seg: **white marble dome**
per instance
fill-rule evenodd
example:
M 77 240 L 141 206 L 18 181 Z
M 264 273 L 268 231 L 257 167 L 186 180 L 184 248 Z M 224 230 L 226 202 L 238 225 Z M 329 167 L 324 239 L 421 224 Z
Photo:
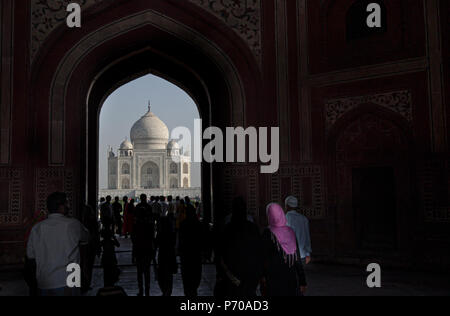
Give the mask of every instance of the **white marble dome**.
M 126 140 L 122 142 L 120 146 L 120 150 L 133 150 L 133 148 L 134 148 L 132 144 L 129 140 Z
M 132 128 L 130 133 L 132 141 L 134 145 L 134 149 L 139 150 L 153 150 L 157 149 L 165 150 L 167 146 L 169 138 L 169 130 L 165 123 L 154 114 L 149 107 L 148 112 L 135 123 Z
M 168 145 L 167 148 L 169 150 L 179 150 L 180 148 L 180 146 L 177 141 L 173 140 L 171 140 Z

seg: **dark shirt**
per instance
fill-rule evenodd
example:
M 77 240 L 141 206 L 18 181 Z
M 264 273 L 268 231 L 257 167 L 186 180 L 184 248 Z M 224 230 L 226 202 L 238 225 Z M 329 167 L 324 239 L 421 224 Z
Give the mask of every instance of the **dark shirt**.
M 233 276 L 237 278 L 241 283 L 239 288 L 232 285 L 225 274 L 221 277 L 227 280 L 228 285 L 225 294 L 231 296 L 256 296 L 256 290 L 263 273 L 263 252 L 261 235 L 257 226 L 249 221 L 244 221 L 240 222 L 232 222 L 226 226 L 221 239 L 220 253 L 224 263 Z
M 152 258 L 154 255 L 155 230 L 155 226 L 154 219 L 152 214 L 151 207 L 146 203 L 139 203 L 135 209 L 136 221 L 134 225 L 133 232 L 133 240 L 135 255 L 138 258 Z
M 197 263 L 202 264 L 202 245 L 203 241 L 202 234 L 202 229 L 201 224 L 196 217 L 191 217 L 184 220 L 180 226 L 179 237 L 179 249 L 182 261 L 189 263 L 195 264 Z
M 113 215 L 114 213 L 114 219 L 116 223 L 119 223 L 121 220 L 122 205 L 118 202 L 114 202 L 112 205 Z
M 274 240 L 276 240 L 269 229 L 266 229 L 263 234 L 264 264 L 264 274 L 267 283 L 266 292 L 267 296 L 271 297 L 278 296 L 301 296 L 300 289 L 301 286 L 306 286 L 306 278 L 298 249 L 297 251 L 297 259 L 293 265 L 290 265 L 288 261 L 285 258 L 284 253 L 280 247 L 280 249 Z

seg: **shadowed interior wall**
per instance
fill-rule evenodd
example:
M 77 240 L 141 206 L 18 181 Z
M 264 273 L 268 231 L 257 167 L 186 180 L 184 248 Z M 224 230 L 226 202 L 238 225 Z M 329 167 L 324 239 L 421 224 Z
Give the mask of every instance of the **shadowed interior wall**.
M 450 242 L 450 211 L 448 197 L 450 192 L 449 135 L 449 43 L 448 39 L 449 5 L 445 0 L 409 0 L 385 1 L 387 29 L 383 32 L 348 39 L 348 14 L 356 0 L 302 0 L 202 1 L 82 0 L 83 28 L 68 30 L 65 24 L 65 0 L 55 9 L 53 1 L 4 1 L 0 4 L 1 50 L 0 225 L 0 263 L 19 263 L 24 255 L 24 235 L 31 225 L 33 212 L 45 207 L 45 197 L 54 190 L 67 191 L 75 217 L 83 203 L 96 204 L 98 145 L 98 115 L 102 101 L 116 87 L 146 73 L 154 73 L 180 86 L 193 97 L 205 122 L 217 126 L 280 126 L 282 166 L 275 175 L 262 175 L 257 164 L 203 164 L 202 182 L 210 215 L 218 220 L 229 211 L 232 198 L 241 194 L 247 199 L 249 210 L 261 226 L 266 224 L 265 207 L 270 201 L 281 202 L 290 194 L 298 196 L 311 222 L 314 256 L 325 262 L 361 263 L 375 259 L 391 265 L 438 268 L 449 267 L 450 259 L 447 249 Z M 358 197 L 371 195 L 353 187 L 376 170 L 391 170 L 390 186 L 395 186 L 395 217 L 396 251 L 381 252 L 373 247 L 360 247 L 364 227 L 376 235 L 377 227 L 367 227 L 358 210 L 370 210 Z

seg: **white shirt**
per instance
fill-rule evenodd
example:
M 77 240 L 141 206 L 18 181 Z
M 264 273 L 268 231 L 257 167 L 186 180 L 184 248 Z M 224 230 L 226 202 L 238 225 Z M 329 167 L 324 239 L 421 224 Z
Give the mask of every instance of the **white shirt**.
M 311 256 L 312 251 L 310 234 L 309 221 L 305 216 L 295 211 L 292 211 L 287 214 L 287 225 L 293 229 L 296 235 L 297 240 L 299 249 L 300 250 L 301 258 L 304 259 Z
M 57 289 L 62 288 L 67 286 L 67 278 L 69 274 L 66 270 L 68 265 L 73 263 L 80 264 L 80 257 L 79 244 L 88 242 L 89 236 L 89 232 L 78 220 L 67 217 L 61 214 L 50 214 L 47 220 L 41 222 L 34 226 L 31 232 L 27 247 L 27 255 L 29 259 L 35 259 L 37 268 L 36 273 L 38 288 L 44 290 Z

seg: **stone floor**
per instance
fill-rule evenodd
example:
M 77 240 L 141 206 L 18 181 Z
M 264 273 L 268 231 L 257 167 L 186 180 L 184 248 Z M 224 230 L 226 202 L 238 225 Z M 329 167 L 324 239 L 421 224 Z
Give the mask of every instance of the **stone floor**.
M 364 269 L 351 266 L 344 266 L 312 264 L 306 268 L 309 286 L 307 296 L 450 296 L 450 275 L 426 273 L 418 273 L 396 270 L 382 271 L 382 289 L 369 289 L 366 285 L 367 274 Z M 122 245 L 117 255 L 122 273 L 118 285 L 123 287 L 129 296 L 137 296 L 136 268 L 131 265 L 130 240 L 120 239 Z M 20 272 L 15 268 L 0 268 L 0 296 L 23 296 L 28 294 L 26 284 L 22 281 Z M 215 280 L 215 267 L 211 265 L 204 265 L 202 281 L 199 291 L 200 296 L 212 296 Z M 91 296 L 95 295 L 103 283 L 103 277 L 102 270 L 97 262 L 94 272 L 93 289 L 87 294 Z M 183 296 L 183 288 L 180 274 L 176 274 L 174 281 L 174 296 Z M 161 293 L 155 280 L 154 270 L 152 268 L 151 296 L 160 296 Z

